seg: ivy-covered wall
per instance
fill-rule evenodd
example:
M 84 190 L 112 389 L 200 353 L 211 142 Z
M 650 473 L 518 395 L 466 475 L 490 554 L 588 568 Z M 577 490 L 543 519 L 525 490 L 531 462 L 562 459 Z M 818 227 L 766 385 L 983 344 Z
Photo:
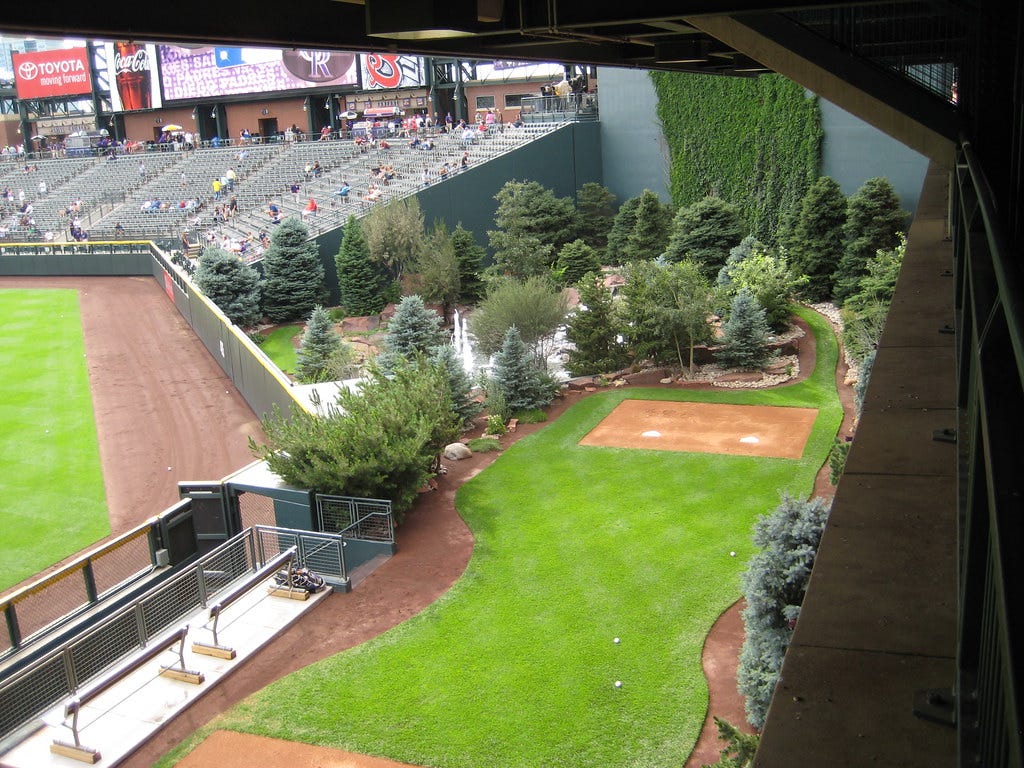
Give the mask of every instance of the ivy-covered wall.
M 658 98 L 657 111 L 671 156 L 670 189 L 674 205 L 685 206 L 712 193 L 740 206 L 750 229 L 760 240 L 771 243 L 786 212 L 797 206 L 807 188 L 820 175 L 822 136 L 821 119 L 816 96 L 809 96 L 802 87 L 778 75 L 763 75 L 753 79 L 682 73 L 650 72 Z

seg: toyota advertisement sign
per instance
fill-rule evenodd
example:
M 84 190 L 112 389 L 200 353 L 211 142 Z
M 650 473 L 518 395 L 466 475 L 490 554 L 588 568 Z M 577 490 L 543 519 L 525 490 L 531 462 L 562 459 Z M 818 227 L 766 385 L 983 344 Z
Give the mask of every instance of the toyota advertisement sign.
M 159 66 L 164 100 L 171 101 L 248 94 L 279 92 L 328 86 L 358 86 L 358 70 L 355 53 L 300 49 L 274 49 L 204 46 L 193 47 L 160 45 L 158 49 Z
M 12 58 L 18 99 L 61 97 L 89 94 L 92 88 L 87 51 L 85 47 L 72 48 L 26 53 L 13 53 Z

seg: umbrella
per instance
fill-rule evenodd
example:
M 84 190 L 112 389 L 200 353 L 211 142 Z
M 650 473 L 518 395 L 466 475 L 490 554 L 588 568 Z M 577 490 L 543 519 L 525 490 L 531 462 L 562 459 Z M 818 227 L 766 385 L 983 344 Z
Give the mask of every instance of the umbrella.
M 32 136 L 30 140 L 34 141 L 39 140 L 45 140 L 46 137 L 45 137 L 41 135 L 34 135 L 36 136 Z
M 172 131 L 182 131 L 183 127 L 179 125 L 175 124 L 168 124 L 161 129 L 165 132 Z

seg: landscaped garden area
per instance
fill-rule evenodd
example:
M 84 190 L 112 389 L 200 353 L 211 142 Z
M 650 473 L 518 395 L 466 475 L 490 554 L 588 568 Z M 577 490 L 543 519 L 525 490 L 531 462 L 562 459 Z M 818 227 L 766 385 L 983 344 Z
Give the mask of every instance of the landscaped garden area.
M 769 390 L 616 389 L 584 398 L 548 427 L 516 443 L 492 465 L 459 489 L 456 505 L 475 536 L 474 554 L 465 574 L 446 595 L 422 613 L 369 642 L 307 668 L 268 687 L 216 721 L 215 726 L 379 755 L 426 766 L 541 766 L 680 765 L 695 741 L 707 708 L 707 690 L 700 664 L 701 649 L 710 624 L 740 595 L 740 575 L 754 550 L 749 533 L 756 518 L 777 506 L 781 490 L 806 498 L 841 421 L 841 408 L 833 386 L 838 346 L 824 319 L 801 310 L 816 336 L 817 364 L 814 373 L 802 383 Z M 578 446 L 578 441 L 625 398 L 818 408 L 818 415 L 802 457 L 796 460 Z
M 102 538 L 110 531 L 86 363 L 77 291 L 4 289 L 0 301 L 0 367 L 4 372 L 3 398 L 0 402 L 0 488 L 4 501 L 0 519 L 4 533 L 0 540 L 0 592 Z

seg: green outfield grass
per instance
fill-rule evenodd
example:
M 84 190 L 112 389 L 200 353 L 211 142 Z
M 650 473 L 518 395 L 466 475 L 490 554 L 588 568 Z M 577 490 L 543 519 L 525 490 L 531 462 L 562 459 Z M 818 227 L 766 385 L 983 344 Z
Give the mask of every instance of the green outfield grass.
M 296 366 L 296 348 L 293 343 L 294 338 L 303 332 L 303 325 L 289 325 L 277 328 L 267 334 L 260 348 L 274 363 L 284 373 L 293 374 Z
M 707 689 L 700 662 L 704 638 L 717 616 L 740 596 L 740 575 L 753 551 L 750 529 L 758 516 L 776 507 L 781 490 L 805 498 L 841 424 L 842 410 L 833 385 L 838 347 L 824 320 L 808 312 L 819 346 L 814 376 L 802 383 L 767 391 L 612 390 L 581 400 L 553 423 L 520 441 L 459 490 L 456 505 L 475 535 L 474 553 L 466 572 L 450 591 L 423 612 L 373 640 L 286 677 L 241 703 L 212 726 L 378 755 L 433 768 L 582 768 L 680 766 L 696 741 L 707 709 Z M 577 442 L 624 398 L 814 407 L 820 409 L 803 456 L 794 460 L 578 446 Z M 169 765 L 207 732 L 209 727 L 160 764 Z
M 77 290 L 2 289 L 0 295 L 0 369 L 4 372 L 0 392 L 0 515 L 0 590 L 5 589 L 104 537 L 110 532 L 84 349 Z

